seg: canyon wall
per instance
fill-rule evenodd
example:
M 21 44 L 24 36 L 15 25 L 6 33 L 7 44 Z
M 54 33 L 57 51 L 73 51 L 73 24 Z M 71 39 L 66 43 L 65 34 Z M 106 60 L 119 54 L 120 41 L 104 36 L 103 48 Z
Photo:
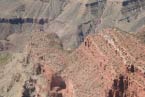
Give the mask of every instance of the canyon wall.
M 74 0 L 76 1 L 70 0 L 23 0 L 25 1 L 17 0 L 7 0 L 7 2 L 3 0 L 1 2 L 0 0 L 1 5 L 0 10 L 1 10 L 0 15 L 1 20 L 0 23 L 1 35 L 0 39 L 6 39 L 6 37 L 14 33 L 22 33 L 39 32 L 56 33 L 60 38 L 63 41 L 64 49 L 69 49 L 67 50 L 73 49 L 79 46 L 86 36 L 91 33 L 96 33 L 100 30 L 104 28 L 112 27 L 116 27 L 119 28 L 124 31 L 134 32 L 138 30 L 145 24 L 145 19 L 144 12 L 145 14 L 144 5 L 144 1 L 142 0 L 125 0 L 119 1 L 115 0 Z M 28 21 L 25 19 L 29 19 Z M 5 11 L 2 10 L 5 9 Z

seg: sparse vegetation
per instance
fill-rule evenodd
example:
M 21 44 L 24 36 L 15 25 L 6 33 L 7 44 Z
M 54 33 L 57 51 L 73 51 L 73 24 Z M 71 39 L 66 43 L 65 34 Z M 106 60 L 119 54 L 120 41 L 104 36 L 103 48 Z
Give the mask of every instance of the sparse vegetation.
M 7 53 L 0 53 L 0 65 L 4 65 L 8 63 L 9 62 L 11 58 L 11 54 Z

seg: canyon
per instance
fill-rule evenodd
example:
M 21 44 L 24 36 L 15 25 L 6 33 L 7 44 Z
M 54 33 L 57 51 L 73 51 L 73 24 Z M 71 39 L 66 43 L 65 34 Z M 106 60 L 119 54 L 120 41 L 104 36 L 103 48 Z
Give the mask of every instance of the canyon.
M 10 36 L 15 33 L 22 34 L 26 34 L 34 32 L 45 32 L 56 33 L 62 41 L 63 45 L 64 45 L 63 48 L 67 50 L 71 50 L 77 48 L 88 34 L 100 31 L 101 29 L 111 27 L 116 27 L 124 31 L 131 32 L 136 32 L 141 28 L 142 28 L 145 23 L 145 17 L 144 13 L 145 13 L 144 7 L 145 5 L 145 1 L 143 0 L 74 0 L 20 0 L 1 0 L 0 3 L 0 28 L 1 32 L 0 35 L 0 39 L 7 39 L 8 36 Z M 70 41 L 69 43 L 66 41 Z
M 1 69 L 1 80 L 0 93 L 2 97 L 84 97 L 82 96 L 89 97 L 143 97 L 145 94 L 145 64 L 145 44 L 141 42 L 138 38 L 131 34 L 127 33 L 115 28 L 107 28 L 96 34 L 88 35 L 85 39 L 83 43 L 76 50 L 70 51 L 63 50 L 63 46 L 59 38 L 56 34 L 52 33 L 44 33 L 38 32 L 32 35 L 23 52 L 19 53 L 13 55 L 13 60 L 9 63 L 4 66 L 5 69 Z
M 0 0 L 0 84 L 0 97 L 144 97 L 145 93 L 145 20 L 145 0 Z

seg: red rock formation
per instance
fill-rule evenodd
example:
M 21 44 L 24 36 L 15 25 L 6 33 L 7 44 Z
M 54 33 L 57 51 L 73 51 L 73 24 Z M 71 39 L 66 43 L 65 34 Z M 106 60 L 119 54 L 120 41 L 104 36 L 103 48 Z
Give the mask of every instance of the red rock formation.
M 48 35 L 39 35 L 40 39 L 35 37 L 39 43 L 37 43 L 35 39 L 34 43 L 32 43 L 36 45 L 31 46 L 31 56 L 34 63 L 39 63 L 43 66 L 41 66 L 42 75 L 44 75 L 45 85 L 40 84 L 39 86 L 38 93 L 40 96 L 46 92 L 47 92 L 49 96 L 54 97 L 143 97 L 145 93 L 144 89 L 145 83 L 144 73 L 143 70 L 145 62 L 145 45 L 141 44 L 136 38 L 131 35 L 124 32 L 119 31 L 115 29 L 106 29 L 96 35 L 92 35 L 88 36 L 82 45 L 77 49 L 71 53 L 67 53 L 57 48 L 51 47 L 46 47 L 50 42 L 48 38 L 44 38 Z M 55 74 L 60 74 L 56 77 Z M 54 42 L 57 43 L 59 42 Z
M 129 82 L 132 84 L 130 85 L 122 87 L 120 91 L 114 90 L 110 90 L 110 94 L 111 96 L 111 91 L 115 93 L 112 94 L 117 96 L 115 97 L 120 97 L 116 95 L 121 95 L 120 92 L 121 92 L 125 91 L 122 89 L 127 88 L 128 92 L 126 93 L 122 93 L 121 97 L 131 97 L 127 94 L 133 95 L 132 92 L 136 92 L 136 94 L 141 96 L 137 96 L 140 97 L 144 96 L 144 91 L 140 92 L 137 92 L 138 90 L 134 90 L 134 87 L 138 87 L 139 91 L 140 90 L 144 90 L 139 88 L 140 86 L 144 87 L 145 85 L 144 79 L 144 75 L 142 72 L 142 76 L 135 70 L 137 69 L 138 70 L 142 68 L 143 68 L 145 61 L 144 63 L 143 55 L 145 55 L 145 46 L 141 44 L 138 40 L 131 35 L 124 32 L 121 32 L 115 29 L 107 29 L 95 36 L 88 36 L 83 44 L 76 51 L 72 56 L 74 56 L 78 59 L 75 59 L 76 62 L 71 64 L 64 73 L 67 73 L 68 77 L 68 79 L 71 79 L 74 84 L 74 89 L 76 89 L 75 95 L 82 97 L 91 97 L 97 97 L 95 96 L 101 97 L 105 97 L 105 91 L 107 91 L 112 87 L 113 81 L 115 78 L 121 74 L 125 77 L 129 77 L 130 78 Z M 127 66 L 129 66 L 130 64 L 131 66 L 130 70 L 131 74 L 128 74 L 126 71 Z M 126 79 L 121 81 L 128 85 L 127 81 L 129 80 Z M 138 85 L 135 85 L 135 79 L 138 83 Z M 121 88 L 122 84 L 120 84 Z

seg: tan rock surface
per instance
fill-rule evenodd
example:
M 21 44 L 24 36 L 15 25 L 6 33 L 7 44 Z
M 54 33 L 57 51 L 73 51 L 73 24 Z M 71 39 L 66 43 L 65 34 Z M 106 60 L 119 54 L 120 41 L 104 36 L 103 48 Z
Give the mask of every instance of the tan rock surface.
M 81 45 L 81 46 L 74 51 L 70 52 L 65 51 L 61 49 L 62 45 L 58 38 L 55 34 L 51 34 L 39 33 L 32 35 L 31 39 L 27 47 L 26 51 L 29 59 L 25 62 L 29 62 L 27 69 L 31 63 L 31 67 L 32 73 L 28 76 L 31 76 L 28 82 L 34 84 L 35 91 L 30 91 L 31 95 L 26 96 L 31 97 L 33 94 L 37 97 L 91 97 L 109 97 L 106 95 L 111 95 L 108 91 L 114 91 L 113 95 L 117 95 L 116 93 L 120 93 L 119 95 L 128 95 L 125 97 L 130 97 L 131 95 L 135 95 L 132 97 L 143 97 L 144 93 L 145 93 L 144 89 L 145 84 L 144 79 L 145 49 L 145 45 L 140 43 L 134 36 L 129 34 L 125 32 L 119 31 L 120 30 L 109 28 L 111 29 L 106 29 L 99 33 L 95 35 L 89 35 Z M 123 88 L 123 93 L 120 86 L 115 86 L 120 90 L 113 89 L 114 80 L 118 78 L 118 84 L 121 84 L 121 79 L 119 78 L 121 75 L 124 77 L 123 82 L 123 86 L 128 88 Z M 134 71 L 128 66 L 132 65 L 135 67 Z M 32 88 L 28 88 L 29 92 Z M 128 83 L 125 83 L 126 79 Z M 25 88 L 22 89 L 25 91 Z M 25 97 L 26 95 L 21 96 Z M 25 73 L 22 74 L 26 75 Z M 36 79 L 36 84 L 35 82 Z M 11 91 L 14 89 L 10 90 Z M 111 97 L 113 96 L 108 96 Z

